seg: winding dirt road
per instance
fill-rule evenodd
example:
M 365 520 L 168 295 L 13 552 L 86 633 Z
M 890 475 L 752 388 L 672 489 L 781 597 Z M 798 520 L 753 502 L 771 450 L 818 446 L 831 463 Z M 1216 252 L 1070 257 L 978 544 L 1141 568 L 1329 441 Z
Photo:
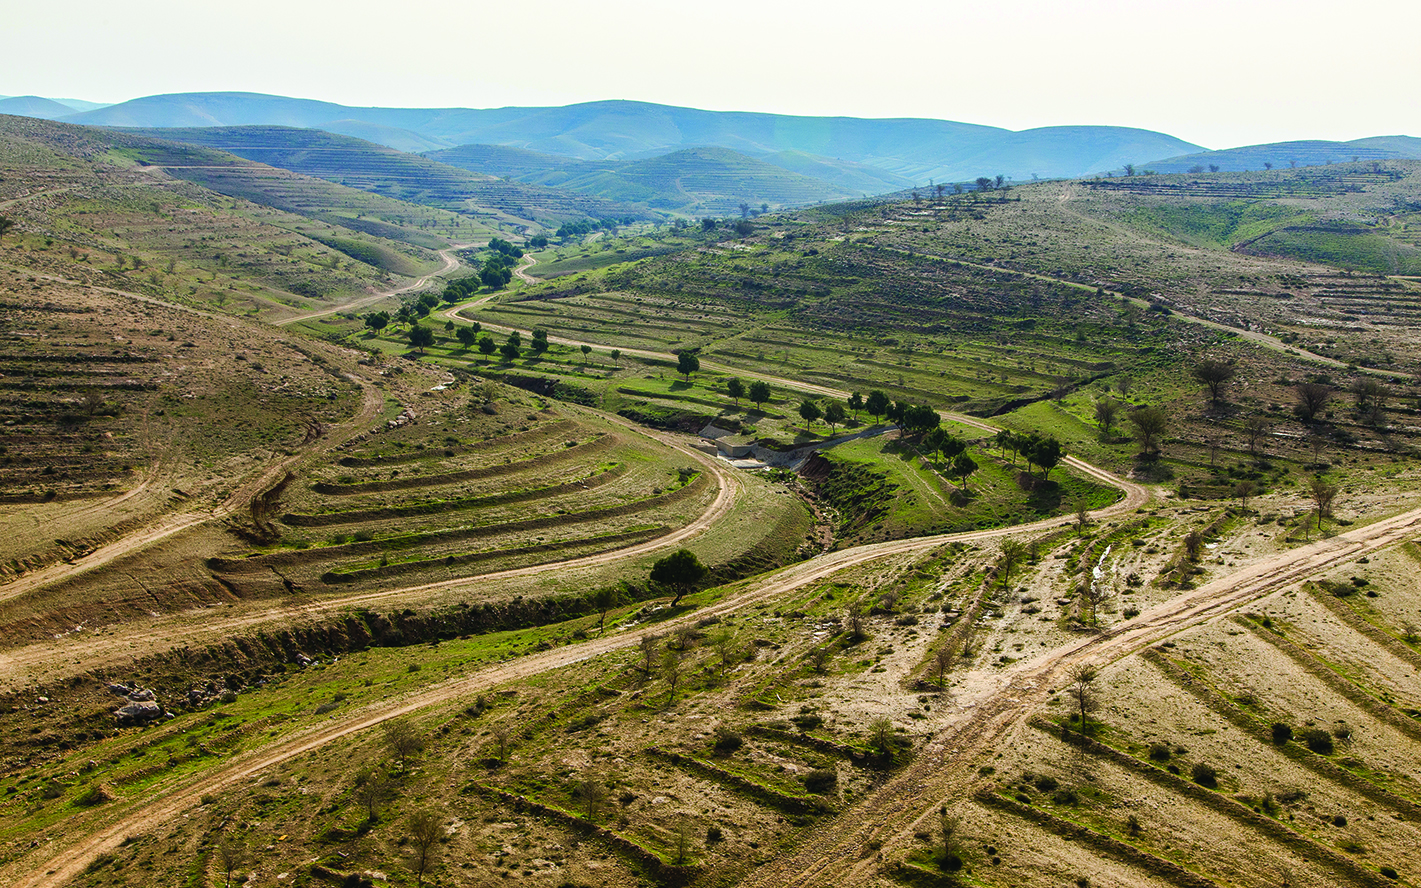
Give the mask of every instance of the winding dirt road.
M 457 244 L 437 251 L 444 263 L 440 269 L 422 276 L 406 286 L 391 290 L 383 291 L 326 309 L 301 314 L 275 322 L 275 326 L 284 326 L 359 308 L 375 303 L 387 298 L 422 288 L 433 278 L 449 273 L 459 266 L 459 261 L 451 254 L 455 251 L 478 245 L 470 242 L 470 244 Z

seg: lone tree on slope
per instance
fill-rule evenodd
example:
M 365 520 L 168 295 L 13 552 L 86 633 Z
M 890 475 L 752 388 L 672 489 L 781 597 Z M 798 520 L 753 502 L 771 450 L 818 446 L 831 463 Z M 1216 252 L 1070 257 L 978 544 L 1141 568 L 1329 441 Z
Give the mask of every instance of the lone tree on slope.
M 677 368 L 678 372 L 684 375 L 689 383 L 691 374 L 700 370 L 700 363 L 698 357 L 693 353 L 689 351 L 683 351 L 677 354 L 678 361 Z
M 1206 387 L 1209 391 L 1211 401 L 1216 404 L 1222 401 L 1222 387 L 1237 374 L 1234 363 L 1215 359 L 1205 359 L 1194 365 L 1191 372 L 1194 378 Z
M 771 389 L 767 382 L 757 380 L 751 383 L 749 387 L 748 395 L 751 401 L 756 404 L 757 408 L 762 408 L 765 403 L 771 400 Z
M 695 554 L 684 548 L 654 563 L 650 575 L 650 582 L 669 587 L 675 592 L 671 606 L 676 607 L 682 598 L 691 591 L 710 572 Z

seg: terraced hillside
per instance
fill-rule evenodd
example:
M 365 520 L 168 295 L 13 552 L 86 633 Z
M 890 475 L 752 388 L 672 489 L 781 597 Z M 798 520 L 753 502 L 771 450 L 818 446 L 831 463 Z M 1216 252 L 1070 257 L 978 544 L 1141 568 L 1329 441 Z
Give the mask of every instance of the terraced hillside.
M 218 149 L 262 164 L 285 169 L 409 203 L 432 207 L 470 217 L 490 225 L 541 225 L 552 230 L 565 221 L 586 218 L 648 218 L 647 214 L 634 206 L 557 189 L 505 181 L 362 140 L 323 131 L 280 127 L 226 127 L 135 130 L 128 131 L 177 142 Z
M 426 211 L 270 169 L 209 151 L 185 160 L 218 167 L 212 178 L 241 183 L 231 197 L 167 174 L 154 162 L 172 162 L 180 146 L 53 123 L 0 117 L 0 159 L 4 180 L 0 203 L 15 227 L 8 237 L 33 252 L 32 260 L 68 279 L 139 292 L 163 300 L 187 299 L 233 314 L 278 315 L 395 289 L 410 277 L 439 270 L 441 260 L 430 248 L 451 243 L 437 232 L 469 235 L 477 231 L 455 216 Z

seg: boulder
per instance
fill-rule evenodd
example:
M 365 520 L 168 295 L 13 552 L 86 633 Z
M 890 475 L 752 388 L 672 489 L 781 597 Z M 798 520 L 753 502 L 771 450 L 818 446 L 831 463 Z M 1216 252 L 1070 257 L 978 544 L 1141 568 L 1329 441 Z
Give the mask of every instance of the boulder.
M 162 717 L 164 713 L 162 707 L 154 701 L 131 701 L 115 711 L 116 720 L 121 724 L 146 724 Z

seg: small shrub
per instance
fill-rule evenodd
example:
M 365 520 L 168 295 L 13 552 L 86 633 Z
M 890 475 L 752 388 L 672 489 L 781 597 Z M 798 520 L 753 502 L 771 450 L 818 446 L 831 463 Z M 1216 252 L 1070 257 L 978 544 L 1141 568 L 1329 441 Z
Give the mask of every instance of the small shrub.
M 791 720 L 801 731 L 807 731 L 819 728 L 823 725 L 823 717 L 817 714 L 810 713 L 793 716 Z
M 705 840 L 708 845 L 720 842 L 723 838 L 723 830 L 718 826 L 711 825 L 707 830 Z
M 837 786 L 838 776 L 836 771 L 832 769 L 814 769 L 804 777 L 803 781 L 807 791 L 817 794 L 826 794 L 832 792 Z
M 1055 778 L 1048 775 L 1041 775 L 1036 777 L 1034 783 L 1038 790 L 1044 793 L 1052 792 L 1057 789 L 1058 783 Z
M 1195 783 L 1208 788 L 1217 788 L 1217 770 L 1212 766 L 1203 762 L 1196 762 L 1191 769 L 1191 777 Z
M 1271 728 L 1272 740 L 1275 745 L 1282 745 L 1293 739 L 1293 732 L 1290 726 L 1281 722 L 1275 722 Z
M 1337 814 L 1332 819 L 1332 824 L 1337 827 L 1346 827 L 1348 822 L 1346 817 L 1341 814 Z
M 1397 870 L 1390 866 L 1381 866 L 1379 869 L 1380 874 L 1386 878 L 1395 880 L 1399 878 Z
M 721 726 L 716 729 L 713 750 L 718 755 L 729 755 L 743 746 L 743 737 L 739 732 L 726 726 Z
M 1052 801 L 1059 805 L 1074 805 L 1078 803 L 1078 798 L 1072 789 L 1062 788 L 1052 794 Z
M 1141 833 L 1142 828 L 1137 815 L 1131 814 L 1127 816 L 1126 826 L 1127 832 L 1132 836 L 1137 836 Z
M 1171 756 L 1170 750 L 1168 746 L 1162 743 L 1155 743 L 1150 747 L 1149 754 L 1149 758 L 1154 761 L 1161 762 L 1165 762 L 1169 760 Z
M 1310 750 L 1318 754 L 1327 755 L 1333 753 L 1335 748 L 1332 736 L 1328 731 L 1315 727 L 1304 732 L 1302 739 Z

